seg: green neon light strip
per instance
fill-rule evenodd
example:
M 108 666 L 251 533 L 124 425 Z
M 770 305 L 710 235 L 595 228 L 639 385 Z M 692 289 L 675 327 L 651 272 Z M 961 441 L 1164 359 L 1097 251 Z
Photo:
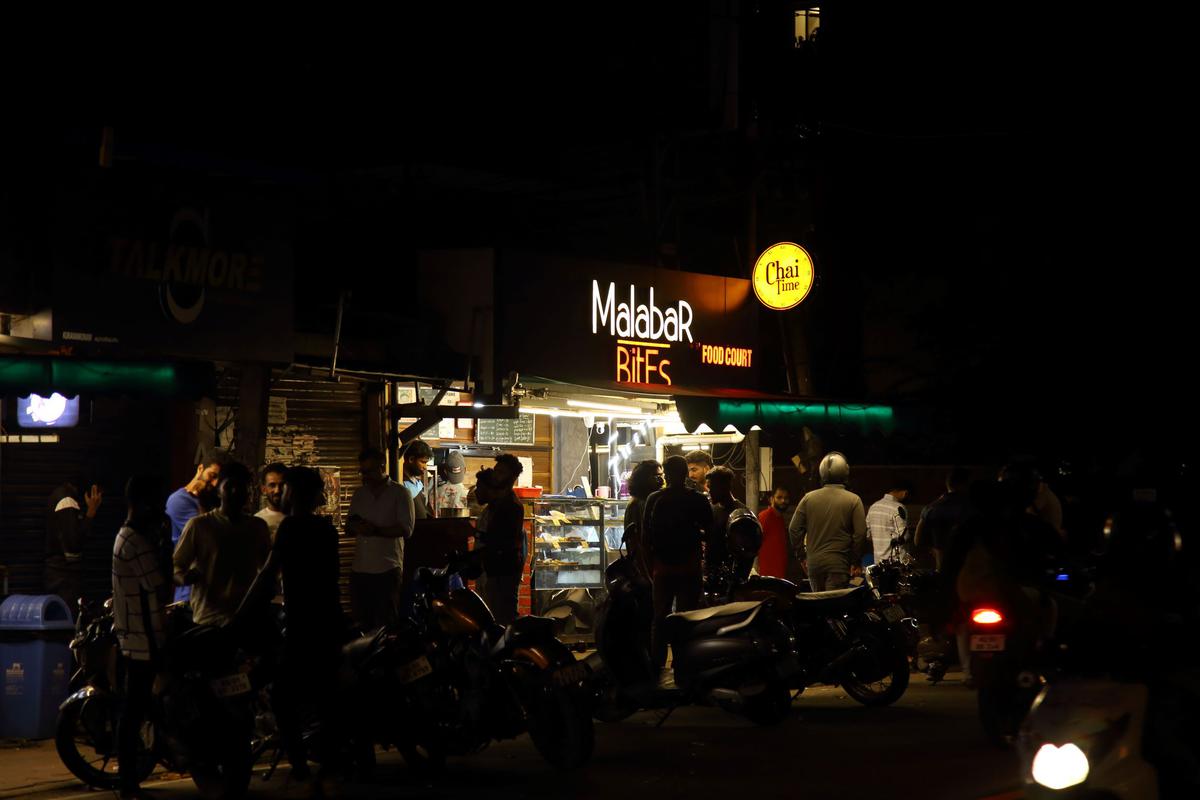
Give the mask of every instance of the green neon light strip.
M 752 424 L 764 424 L 847 423 L 854 424 L 862 429 L 877 428 L 890 433 L 895 425 L 894 409 L 890 406 L 876 405 L 842 405 L 720 400 L 717 411 L 718 417 L 722 422 L 731 423 L 740 430 L 748 430 Z
M 63 359 L 40 359 L 17 358 L 13 359 L 0 359 L 0 385 L 10 391 L 25 393 L 50 389 L 75 393 L 82 391 L 139 391 L 168 394 L 176 392 L 182 386 L 182 377 L 174 365 L 97 361 L 78 361 Z

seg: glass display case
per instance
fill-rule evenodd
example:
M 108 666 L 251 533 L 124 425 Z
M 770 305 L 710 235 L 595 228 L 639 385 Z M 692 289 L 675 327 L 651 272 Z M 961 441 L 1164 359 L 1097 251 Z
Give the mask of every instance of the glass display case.
M 603 501 L 577 498 L 541 498 L 533 501 L 533 533 L 535 556 L 532 567 L 534 592 L 567 588 L 602 588 L 605 564 L 604 507 Z
M 603 599 L 604 572 L 608 564 L 620 557 L 624 512 L 628 502 L 568 497 L 544 497 L 525 502 L 531 506 L 533 545 L 532 574 L 533 614 L 552 617 L 559 623 L 558 637 L 569 642 L 585 642 L 592 640 L 596 605 Z

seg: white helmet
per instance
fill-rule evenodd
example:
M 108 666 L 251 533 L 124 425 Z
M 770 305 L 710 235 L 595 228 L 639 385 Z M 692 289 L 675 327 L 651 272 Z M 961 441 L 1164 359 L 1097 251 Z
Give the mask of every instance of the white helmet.
M 845 484 L 848 480 L 850 472 L 850 467 L 844 455 L 835 451 L 827 454 L 819 464 L 819 474 L 822 485 L 829 484 Z

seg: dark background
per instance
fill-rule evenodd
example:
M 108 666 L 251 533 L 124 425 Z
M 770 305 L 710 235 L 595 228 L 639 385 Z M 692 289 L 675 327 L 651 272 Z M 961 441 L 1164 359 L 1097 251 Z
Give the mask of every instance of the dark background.
M 803 242 L 815 255 L 819 284 L 788 321 L 808 394 L 909 406 L 927 431 L 925 457 L 1002 456 L 1017 451 L 1119 461 L 1134 451 L 1185 453 L 1194 429 L 1186 396 L 1195 280 L 1187 241 L 1192 158 L 1185 156 L 1184 26 L 1162 12 L 1093 8 L 1059 11 L 1002 4 L 831 4 L 823 6 L 820 45 L 797 51 L 790 38 L 794 3 L 673 3 L 579 8 L 409 4 L 393 15 L 349 14 L 317 22 L 291 19 L 135 20 L 116 33 L 63 23 L 4 27 L 29 34 L 6 50 L 5 203 L 9 238 L 5 280 L 23 290 L 40 256 L 38 227 L 52 187 L 93 171 L 103 125 L 116 131 L 116 169 L 215 175 L 284 189 L 297 200 L 296 323 L 301 330 L 330 331 L 339 289 L 355 291 L 347 334 L 412 341 L 431 328 L 412 302 L 414 252 L 423 247 L 521 247 L 745 278 L 759 249 L 780 238 Z

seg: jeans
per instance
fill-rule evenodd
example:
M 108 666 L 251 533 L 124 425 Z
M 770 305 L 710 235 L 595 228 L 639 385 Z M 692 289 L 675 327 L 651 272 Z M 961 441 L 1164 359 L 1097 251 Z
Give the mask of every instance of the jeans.
M 702 588 L 702 574 L 698 571 L 694 573 L 661 573 L 655 575 L 653 585 L 653 595 L 654 617 L 651 630 L 652 654 L 655 666 L 660 668 L 665 665 L 668 645 L 665 628 L 666 617 L 671 613 L 673 603 L 677 612 L 693 610 L 699 607 Z

